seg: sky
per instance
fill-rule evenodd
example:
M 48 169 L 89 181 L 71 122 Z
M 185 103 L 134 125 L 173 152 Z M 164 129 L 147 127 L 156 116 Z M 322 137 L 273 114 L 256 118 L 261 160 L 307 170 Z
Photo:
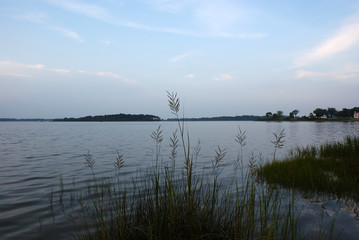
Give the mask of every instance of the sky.
M 359 106 L 359 2 L 355 0 L 277 0 L 273 1 L 259 0 L 83 0 L 0 0 L 0 117 L 23 118 L 56 118 L 125 113 L 130 114 L 153 114 L 165 119 L 173 116 L 168 106 L 166 91 L 177 93 L 181 101 L 181 111 L 187 117 L 237 116 L 242 115 L 263 115 L 267 112 L 283 111 L 286 116 L 295 109 L 299 110 L 299 116 L 307 115 L 318 107 L 323 108 L 334 107 L 338 110 Z

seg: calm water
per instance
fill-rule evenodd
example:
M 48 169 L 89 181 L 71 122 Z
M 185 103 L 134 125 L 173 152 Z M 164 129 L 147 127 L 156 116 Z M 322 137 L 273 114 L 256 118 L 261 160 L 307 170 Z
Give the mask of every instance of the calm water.
M 74 187 L 72 183 L 76 180 L 76 186 L 80 186 L 87 180 L 91 178 L 91 170 L 84 165 L 83 154 L 89 151 L 94 157 L 96 162 L 94 170 L 98 176 L 113 176 L 116 150 L 124 154 L 125 166 L 124 170 L 129 182 L 135 172 L 152 164 L 155 156 L 155 144 L 150 136 L 160 123 L 165 137 L 161 147 L 161 159 L 167 162 L 169 154 L 169 137 L 178 125 L 174 122 L 157 122 L 137 123 L 133 122 L 109 123 L 13 122 L 0 122 L 0 239 L 68 239 L 75 229 L 61 211 L 56 211 L 51 214 L 50 207 L 50 193 L 58 189 L 61 177 L 66 188 L 70 189 Z M 200 156 L 197 163 L 197 167 L 210 166 L 217 146 L 226 148 L 228 153 L 224 160 L 226 164 L 222 176 L 233 174 L 233 162 L 236 158 L 239 148 L 234 139 L 239 127 L 246 132 L 247 137 L 244 151 L 245 161 L 252 153 L 257 156 L 260 152 L 267 161 L 273 157 L 273 145 L 269 142 L 273 139 L 273 132 L 279 132 L 284 128 L 286 134 L 284 148 L 277 151 L 277 158 L 283 158 L 292 147 L 311 145 L 316 145 L 327 142 L 340 141 L 347 135 L 354 136 L 359 136 L 359 122 L 324 122 L 320 123 L 308 122 L 293 123 L 289 122 L 188 122 L 187 125 L 190 135 L 192 147 L 200 140 L 201 149 Z M 324 203 L 315 203 L 303 214 L 303 218 L 310 223 L 320 215 L 319 209 L 327 208 L 326 214 L 331 215 L 338 209 L 342 209 L 338 215 L 336 227 L 345 227 L 343 237 L 355 239 L 359 234 L 359 222 L 355 215 L 345 206 L 334 201 L 328 201 Z

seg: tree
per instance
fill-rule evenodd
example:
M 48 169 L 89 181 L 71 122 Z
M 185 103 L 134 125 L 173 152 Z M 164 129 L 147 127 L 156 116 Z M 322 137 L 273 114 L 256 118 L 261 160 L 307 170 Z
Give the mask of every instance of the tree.
M 291 113 L 290 111 L 289 118 L 295 118 L 296 116 L 299 112 L 299 110 L 293 110 Z
M 359 111 L 359 107 L 355 107 L 351 109 L 344 108 L 340 111 L 337 111 L 335 115 L 336 117 L 347 118 L 352 118 L 354 116 L 354 112 L 358 112 Z
M 277 113 L 277 115 L 280 119 L 283 115 L 283 111 L 278 110 Z
M 294 114 L 295 118 L 299 112 L 299 110 L 295 109 L 297 110 L 293 110 L 292 113 Z
M 332 117 L 330 118 L 334 117 L 335 113 L 336 115 L 337 110 L 334 108 L 330 107 L 329 106 L 327 110 L 328 116 L 328 117 Z
M 267 112 L 266 114 L 266 118 L 271 118 L 272 116 L 272 112 Z
M 316 108 L 313 112 L 316 116 L 318 118 L 323 117 L 321 116 L 327 115 L 327 111 L 326 109 Z

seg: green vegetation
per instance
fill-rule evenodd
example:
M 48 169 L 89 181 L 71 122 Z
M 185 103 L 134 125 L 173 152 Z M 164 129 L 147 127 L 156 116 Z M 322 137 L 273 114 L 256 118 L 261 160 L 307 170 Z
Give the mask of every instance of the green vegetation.
M 160 121 L 160 117 L 152 115 L 137 114 L 114 114 L 112 115 L 107 115 L 89 116 L 77 118 L 73 118 L 55 119 L 52 121 L 67 121 L 65 122 L 71 121 L 71 122 L 75 121 L 79 121 L 83 122 L 88 121 L 95 121 L 99 122 L 106 121 Z
M 266 114 L 263 118 L 259 118 L 258 120 L 265 121 L 359 121 L 359 119 L 354 118 L 354 113 L 359 111 L 359 107 L 355 107 L 351 109 L 344 108 L 340 111 L 338 111 L 332 107 L 328 107 L 327 109 L 317 108 L 307 116 L 297 117 L 299 110 L 296 109 L 290 112 L 288 116 L 284 115 L 282 111 L 277 111 L 276 113 L 268 112 Z
M 117 170 L 115 178 L 111 181 L 98 178 L 95 173 L 96 162 L 89 152 L 84 156 L 87 165 L 91 170 L 94 179 L 87 184 L 87 191 L 80 194 L 65 190 L 63 183 L 58 193 L 60 209 L 75 222 L 78 229 L 75 239 L 301 239 L 314 236 L 301 235 L 299 227 L 299 212 L 295 207 L 295 196 L 291 190 L 287 191 L 272 185 L 263 184 L 257 176 L 257 169 L 262 169 L 263 156 L 253 156 L 249 157 L 248 172 L 244 173 L 243 149 L 246 145 L 246 133 L 240 129 L 234 140 L 239 144 L 239 154 L 233 165 L 234 169 L 232 184 L 223 184 L 221 177 L 223 162 L 227 152 L 224 148 L 219 146 L 214 152 L 211 168 L 199 170 L 194 167 L 201 149 L 199 143 L 194 147 L 190 145 L 188 132 L 186 132 L 184 121 L 180 121 L 179 114 L 180 102 L 175 93 L 168 93 L 169 106 L 177 120 L 178 126 L 170 138 L 171 153 L 168 161 L 163 161 L 161 155 L 161 145 L 163 141 L 162 128 L 158 127 L 151 135 L 155 146 L 155 154 L 153 164 L 145 173 L 139 172 L 130 185 L 124 181 L 126 176 L 123 171 L 126 166 L 123 155 L 119 153 L 114 164 Z M 332 238 L 333 228 L 331 224 L 326 231 L 320 230 L 314 239 Z M 284 131 L 274 135 L 277 139 L 273 142 L 275 151 L 283 146 Z M 55 208 L 53 199 L 56 194 L 51 193 L 51 210 Z M 242 174 L 238 173 L 240 169 Z
M 258 170 L 258 174 L 262 179 L 271 184 L 278 184 L 283 187 L 290 188 L 295 188 L 305 192 L 334 195 L 340 198 L 349 198 L 359 202 L 359 137 L 347 137 L 344 142 L 329 143 L 318 147 L 313 146 L 304 148 L 298 148 L 292 152 L 290 157 L 284 160 L 271 162 L 266 164 Z

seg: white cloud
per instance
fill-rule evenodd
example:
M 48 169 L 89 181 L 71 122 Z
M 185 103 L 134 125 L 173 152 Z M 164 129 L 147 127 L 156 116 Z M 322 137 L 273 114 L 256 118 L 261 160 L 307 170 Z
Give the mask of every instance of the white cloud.
M 318 72 L 305 70 L 297 70 L 295 76 L 297 79 L 306 78 L 321 77 L 325 77 L 330 76 L 331 73 L 322 72 Z
M 238 14 L 236 5 L 234 1 L 227 1 L 226 3 L 222 3 L 222 1 L 216 1 L 213 3 L 209 3 L 206 1 L 202 1 L 198 3 L 191 1 L 186 1 L 182 2 L 170 0 L 155 0 L 151 2 L 159 9 L 169 12 L 177 11 L 184 8 L 189 7 L 195 10 L 188 12 L 195 12 L 195 18 L 207 28 L 205 32 L 201 34 L 198 30 L 189 29 L 191 30 L 168 27 L 159 27 L 146 25 L 131 21 L 125 21 L 113 15 L 104 8 L 101 7 L 94 4 L 83 3 L 64 0 L 48 0 L 53 4 L 72 12 L 78 13 L 97 20 L 108 23 L 120 26 L 155 32 L 159 32 L 198 37 L 205 37 L 210 36 L 230 38 L 260 38 L 265 35 L 259 33 L 249 34 L 240 34 L 232 32 L 226 32 L 222 29 L 235 29 L 240 15 Z M 211 30 L 208 32 L 208 28 Z
M 238 23 L 241 15 L 242 9 L 240 9 L 238 5 L 233 2 L 229 1 L 213 1 L 209 2 L 205 2 L 198 7 L 196 11 L 196 16 L 197 20 L 207 27 L 212 31 L 220 34 L 223 30 L 227 30 L 231 28 Z
M 191 74 L 186 75 L 186 78 L 195 78 L 195 74 L 191 73 Z
M 133 79 L 125 78 L 120 76 L 120 75 L 110 72 L 92 72 L 80 70 L 78 70 L 77 73 L 84 74 L 92 75 L 100 77 L 110 78 L 114 79 L 118 79 L 126 83 L 131 84 L 138 85 L 139 83 L 139 82 Z
M 190 56 L 190 53 L 188 52 L 174 57 L 171 59 L 171 62 L 176 62 L 180 61 L 189 56 Z
M 40 70 L 45 69 L 45 66 L 41 64 L 37 64 L 31 65 L 27 64 L 23 64 L 7 61 L 0 61 L 0 75 L 5 76 L 16 77 L 25 78 L 29 78 L 32 76 L 29 70 Z
M 37 23 L 43 23 L 44 21 L 47 17 L 47 15 L 42 12 L 28 12 L 21 15 L 16 16 L 16 18 L 32 22 Z
M 103 21 L 112 21 L 112 18 L 108 12 L 104 9 L 96 5 L 92 4 L 76 2 L 72 1 L 62 0 L 51 0 L 49 1 L 56 5 L 66 9 L 70 11 L 79 13 L 87 16 L 93 18 Z
M 104 43 L 102 44 L 108 45 L 112 44 L 112 42 L 107 40 L 101 42 Z
M 294 63 L 295 67 L 302 67 L 323 59 L 329 58 L 336 54 L 347 50 L 359 44 L 359 21 L 356 22 L 343 27 L 333 36 L 325 41 L 320 45 L 308 52 L 294 59 Z
M 184 0 L 179 1 L 177 0 L 146 0 L 146 3 L 150 2 L 149 3 L 154 5 L 157 10 L 158 8 L 158 10 L 170 13 L 177 13 L 181 11 L 188 3 L 188 1 Z
M 234 79 L 234 76 L 229 74 L 220 74 L 220 75 L 213 78 L 213 80 L 217 81 L 221 81 L 230 80 Z
M 86 74 L 100 77 L 105 78 L 117 79 L 129 84 L 139 84 L 139 82 L 135 80 L 127 78 L 122 77 L 116 73 L 108 72 L 92 72 L 80 70 L 76 71 L 66 70 L 68 69 L 54 68 L 48 68 L 42 64 L 24 64 L 7 61 L 0 61 L 0 76 L 7 76 L 23 78 L 32 78 L 43 72 L 59 74 L 69 73 L 78 74 Z
M 101 76 L 112 78 L 118 79 L 122 78 L 118 75 L 110 72 L 97 72 L 96 75 Z
M 81 43 L 83 43 L 84 42 L 82 38 L 75 32 L 64 28 L 58 27 L 54 26 L 56 27 L 53 27 L 54 29 L 55 30 L 64 36 L 75 40 Z
M 305 70 L 297 70 L 295 76 L 298 79 L 310 79 L 321 80 L 321 79 L 338 81 L 347 80 L 351 80 L 355 81 L 359 84 L 359 65 L 348 65 L 346 66 L 332 71 L 326 72 L 313 71 Z
M 60 73 L 67 73 L 72 72 L 70 70 L 64 69 L 51 69 L 52 71 Z

